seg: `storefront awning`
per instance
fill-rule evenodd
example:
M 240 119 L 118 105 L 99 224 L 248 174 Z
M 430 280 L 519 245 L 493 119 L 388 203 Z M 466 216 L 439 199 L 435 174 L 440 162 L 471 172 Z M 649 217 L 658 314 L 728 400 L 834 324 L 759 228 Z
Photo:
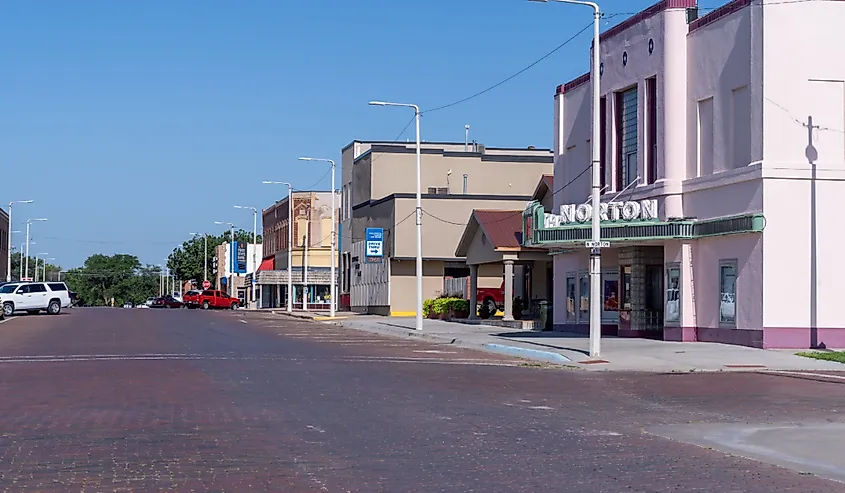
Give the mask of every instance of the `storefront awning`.
M 258 269 L 258 271 L 269 271 L 274 270 L 274 257 L 269 257 L 264 259 L 263 259 Z
M 689 240 L 706 237 L 736 234 L 762 232 L 765 225 L 765 220 L 763 214 L 746 214 L 742 215 L 702 220 L 650 221 L 619 222 L 603 221 L 601 227 L 601 239 L 617 243 L 626 242 L 685 239 Z M 591 226 L 590 221 L 554 227 L 546 227 L 547 223 L 555 221 L 547 221 L 543 207 L 539 202 L 530 202 L 523 213 L 523 246 L 568 246 L 581 245 L 592 239 Z

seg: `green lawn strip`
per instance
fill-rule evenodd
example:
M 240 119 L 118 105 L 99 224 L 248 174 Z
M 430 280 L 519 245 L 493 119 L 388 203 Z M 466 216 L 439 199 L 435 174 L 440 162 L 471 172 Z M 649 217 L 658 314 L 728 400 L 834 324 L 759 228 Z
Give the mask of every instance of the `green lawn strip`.
M 801 352 L 797 353 L 797 355 L 810 358 L 822 360 L 831 361 L 837 362 L 845 364 L 845 351 L 810 351 L 806 352 Z

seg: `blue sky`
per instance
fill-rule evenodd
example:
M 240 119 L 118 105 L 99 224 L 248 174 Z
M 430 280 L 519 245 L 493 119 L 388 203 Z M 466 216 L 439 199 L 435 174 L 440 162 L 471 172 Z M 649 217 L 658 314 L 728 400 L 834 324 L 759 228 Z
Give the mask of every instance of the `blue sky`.
M 31 198 L 36 203 L 15 207 L 13 229 L 21 229 L 26 218 L 47 217 L 50 221 L 33 225 L 34 253 L 47 252 L 65 267 L 79 266 L 90 253 L 133 253 L 146 263 L 162 263 L 170 251 L 196 231 L 220 232 L 214 221 L 231 221 L 251 231 L 251 212 L 234 209 L 235 204 L 265 207 L 286 194 L 286 188 L 261 185 L 262 180 L 292 181 L 297 188 L 330 189 L 326 165 L 297 162 L 301 154 L 340 160 L 340 149 L 354 139 L 394 139 L 413 114 L 401 109 L 368 107 L 369 99 L 418 103 L 424 110 L 466 97 L 505 78 L 534 61 L 592 22 L 589 8 L 513 0 L 431 0 L 421 3 L 378 0 L 269 1 L 59 0 L 47 1 L 3 0 L 0 13 L 0 157 L 3 169 L 0 203 Z M 471 125 L 470 137 L 491 146 L 551 146 L 554 87 L 588 70 L 589 30 L 550 57 L 513 80 L 471 101 L 423 116 L 422 139 L 463 141 L 465 124 Z M 600 4 L 607 13 L 635 12 L 655 2 L 639 0 L 607 0 Z M 625 18 L 619 14 L 607 21 L 606 28 Z M 411 127 L 403 137 L 413 138 Z

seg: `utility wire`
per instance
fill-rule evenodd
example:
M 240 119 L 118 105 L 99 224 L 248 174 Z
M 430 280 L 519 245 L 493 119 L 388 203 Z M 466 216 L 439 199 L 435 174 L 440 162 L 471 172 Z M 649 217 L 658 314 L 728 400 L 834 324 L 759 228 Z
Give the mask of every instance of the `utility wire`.
M 594 24 L 591 22 L 572 36 L 556 47 L 552 50 L 522 69 L 493 85 L 462 99 L 440 106 L 427 110 L 421 112 L 422 114 L 434 112 L 438 111 L 458 105 L 476 98 L 506 83 L 532 68 L 564 47 L 574 40 L 588 29 Z

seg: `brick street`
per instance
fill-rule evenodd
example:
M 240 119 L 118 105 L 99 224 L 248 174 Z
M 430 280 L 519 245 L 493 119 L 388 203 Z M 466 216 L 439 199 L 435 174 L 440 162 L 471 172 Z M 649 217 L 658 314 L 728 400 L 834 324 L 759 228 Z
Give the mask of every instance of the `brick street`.
M 328 325 L 259 313 L 86 308 L 69 310 L 59 316 L 20 316 L 0 325 L 0 491 L 108 492 L 112 491 L 445 492 L 842 492 L 842 484 L 812 474 L 665 438 L 646 431 L 662 425 L 697 423 L 842 423 L 843 380 L 752 373 L 638 374 L 582 372 L 414 340 L 404 340 Z

